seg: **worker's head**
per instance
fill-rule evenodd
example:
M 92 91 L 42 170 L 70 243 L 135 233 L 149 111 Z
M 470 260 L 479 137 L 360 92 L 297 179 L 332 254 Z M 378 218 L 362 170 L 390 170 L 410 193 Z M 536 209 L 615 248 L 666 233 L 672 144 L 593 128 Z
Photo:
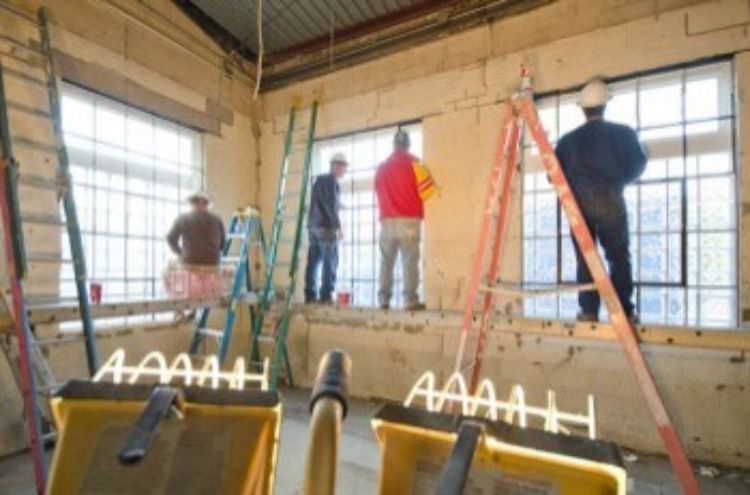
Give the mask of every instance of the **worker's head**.
M 337 152 L 331 157 L 330 164 L 330 169 L 332 174 L 338 179 L 344 176 L 346 172 L 348 166 L 348 162 L 345 155 L 341 152 Z
M 409 133 L 402 129 L 399 129 L 394 136 L 394 149 L 398 150 L 407 151 L 409 150 L 411 145 Z
M 594 120 L 603 118 L 607 102 L 612 98 L 607 85 L 601 78 L 596 78 L 587 83 L 581 91 L 579 97 L 578 105 L 582 108 L 587 120 Z
M 199 191 L 192 194 L 188 197 L 188 201 L 190 204 L 193 210 L 207 210 L 210 202 L 209 196 L 203 191 Z

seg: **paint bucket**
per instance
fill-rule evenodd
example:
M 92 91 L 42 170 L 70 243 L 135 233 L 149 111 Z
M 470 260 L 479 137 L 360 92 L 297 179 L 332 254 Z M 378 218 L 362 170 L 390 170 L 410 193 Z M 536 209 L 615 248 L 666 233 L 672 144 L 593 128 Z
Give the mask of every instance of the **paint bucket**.
M 92 304 L 100 304 L 102 299 L 102 287 L 101 283 L 95 282 L 90 282 L 90 299 Z
M 341 291 L 343 292 L 337 292 L 337 303 L 339 307 L 349 307 L 352 301 L 351 292 L 345 291 Z

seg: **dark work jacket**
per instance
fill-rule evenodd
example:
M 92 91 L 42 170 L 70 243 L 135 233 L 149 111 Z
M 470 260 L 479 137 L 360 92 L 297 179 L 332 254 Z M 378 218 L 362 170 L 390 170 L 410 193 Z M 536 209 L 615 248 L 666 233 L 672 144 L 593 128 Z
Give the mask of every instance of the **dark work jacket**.
M 312 188 L 308 218 L 308 229 L 339 230 L 341 226 L 339 217 L 340 203 L 340 191 L 337 179 L 330 173 L 317 176 Z
M 593 120 L 586 123 L 562 137 L 556 147 L 556 155 L 574 192 L 585 190 L 603 190 L 621 192 L 626 185 L 636 180 L 643 173 L 647 161 L 647 157 L 634 130 L 627 126 L 600 120 Z

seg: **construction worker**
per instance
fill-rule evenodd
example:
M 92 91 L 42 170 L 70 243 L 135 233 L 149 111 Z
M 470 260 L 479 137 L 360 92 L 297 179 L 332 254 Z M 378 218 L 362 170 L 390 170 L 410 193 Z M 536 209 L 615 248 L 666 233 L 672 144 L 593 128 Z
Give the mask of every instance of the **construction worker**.
M 435 184 L 428 170 L 410 152 L 410 137 L 406 131 L 399 129 L 394 137 L 394 151 L 378 168 L 375 179 L 375 189 L 378 203 L 381 226 L 379 243 L 381 259 L 378 298 L 381 309 L 389 309 L 392 295 L 394 266 L 397 256 L 401 256 L 402 270 L 404 277 L 403 290 L 405 309 L 413 311 L 424 310 L 425 306 L 418 298 L 421 226 L 424 215 L 423 203 L 435 192 Z
M 341 207 L 339 181 L 345 174 L 349 163 L 343 153 L 335 153 L 330 160 L 330 172 L 317 177 L 312 188 L 307 224 L 309 237 L 308 256 L 305 277 L 305 303 L 310 304 L 317 302 L 330 305 L 333 301 L 332 295 L 335 288 L 338 260 L 338 243 L 342 237 L 342 232 L 339 214 Z M 318 294 L 318 271 L 322 263 L 322 282 Z
M 603 248 L 609 265 L 609 274 L 626 314 L 634 324 L 637 320 L 632 300 L 633 283 L 626 204 L 623 193 L 625 187 L 637 179 L 643 172 L 647 162 L 647 156 L 634 130 L 627 126 L 604 121 L 605 106 L 611 97 L 606 83 L 598 78 L 588 83 L 580 93 L 579 104 L 586 118 L 586 123 L 562 137 L 556 147 L 556 154 L 578 202 L 594 241 L 598 241 Z M 597 291 L 579 292 L 579 306 L 578 321 L 598 322 L 600 299 Z M 577 280 L 579 284 L 590 284 L 592 279 L 578 245 L 574 242 L 577 264 Z
M 179 258 L 181 263 L 185 265 L 219 265 L 222 249 L 226 240 L 226 235 L 223 222 L 218 216 L 209 211 L 210 198 L 203 192 L 197 192 L 187 197 L 191 207 L 191 211 L 180 215 L 175 221 L 167 236 L 167 240 L 171 249 Z

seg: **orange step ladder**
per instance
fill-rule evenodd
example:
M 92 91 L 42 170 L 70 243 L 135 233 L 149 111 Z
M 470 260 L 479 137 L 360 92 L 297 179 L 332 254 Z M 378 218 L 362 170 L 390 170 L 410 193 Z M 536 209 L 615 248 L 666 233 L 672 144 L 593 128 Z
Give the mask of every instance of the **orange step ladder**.
M 556 192 L 598 291 L 609 313 L 614 331 L 654 419 L 684 494 L 700 494 L 700 488 L 689 462 L 681 440 L 672 422 L 638 342 L 634 328 L 626 315 L 571 189 L 539 118 L 533 99 L 529 71 L 522 67 L 522 89 L 504 108 L 500 135 L 489 184 L 469 287 L 455 366 L 456 372 L 470 371 L 470 392 L 474 392 L 480 380 L 483 354 L 488 328 L 492 316 L 495 296 L 498 291 L 491 285 L 497 281 L 500 271 L 511 196 L 511 189 L 518 160 L 523 125 L 527 125 L 529 134 L 540 151 L 543 165 Z M 475 319 L 475 308 L 478 301 L 482 307 L 473 358 L 467 361 L 467 345 Z M 490 246 L 492 240 L 489 263 L 487 265 L 487 252 Z M 579 290 L 590 289 L 587 285 Z

